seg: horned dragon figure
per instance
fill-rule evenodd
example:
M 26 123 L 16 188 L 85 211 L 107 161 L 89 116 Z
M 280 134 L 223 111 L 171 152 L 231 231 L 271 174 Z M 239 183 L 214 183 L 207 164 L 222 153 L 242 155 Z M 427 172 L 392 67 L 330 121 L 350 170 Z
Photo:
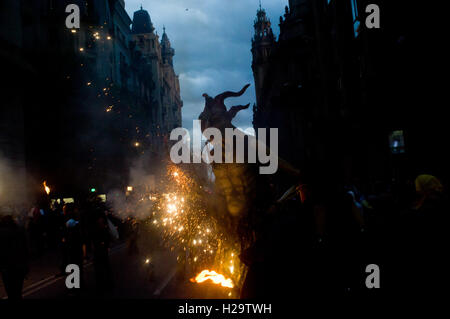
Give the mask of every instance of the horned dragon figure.
M 216 186 L 220 194 L 224 197 L 226 205 L 226 211 L 232 216 L 236 217 L 245 215 L 249 209 L 248 204 L 254 199 L 255 179 L 255 175 L 251 166 L 237 163 L 227 164 L 213 163 L 213 168 L 216 179 Z M 227 98 L 241 96 L 250 85 L 246 85 L 240 92 L 225 92 L 213 98 L 206 94 L 203 94 L 206 102 L 204 111 L 200 115 L 202 133 L 209 128 L 214 128 L 219 129 L 223 138 L 226 128 L 236 128 L 232 125 L 231 121 L 239 111 L 248 108 L 250 104 L 243 106 L 234 106 L 228 111 L 223 101 Z M 214 143 L 221 144 L 225 150 L 225 140 L 221 141 L 214 141 Z
M 222 209 L 221 213 L 225 219 L 221 219 L 229 225 L 229 229 L 233 231 L 237 230 L 241 246 L 241 254 L 246 250 L 253 245 L 256 239 L 255 226 L 264 213 L 268 211 L 273 197 L 273 193 L 267 175 L 260 175 L 255 164 L 243 163 L 223 163 L 212 163 L 215 180 L 216 193 L 222 200 L 217 202 L 217 209 Z M 198 118 L 201 120 L 201 128 L 203 132 L 209 128 L 217 128 L 221 133 L 222 141 L 214 141 L 216 145 L 221 145 L 225 150 L 225 129 L 229 128 L 236 129 L 232 121 L 239 111 L 243 110 L 248 108 L 250 104 L 234 106 L 228 110 L 224 103 L 225 99 L 232 97 L 237 97 L 242 96 L 251 84 L 247 84 L 238 92 L 233 92 L 227 91 L 218 95 L 213 98 L 207 94 L 203 94 L 205 101 L 205 106 L 203 111 Z M 300 172 L 285 161 L 278 158 L 279 168 L 291 175 L 299 176 Z M 295 187 L 287 193 L 291 194 L 295 192 Z M 237 147 L 233 144 L 234 155 Z
M 233 216 L 244 216 L 248 211 L 255 194 L 257 178 L 257 172 L 254 165 L 247 163 L 213 163 L 213 168 L 216 179 L 216 186 L 220 192 L 224 195 L 226 200 L 227 212 Z M 242 96 L 251 84 L 247 84 L 238 92 L 227 91 L 218 95 L 212 99 L 207 93 L 203 94 L 205 101 L 205 107 L 199 118 L 201 121 L 201 128 L 203 132 L 209 128 L 217 128 L 221 133 L 222 141 L 215 141 L 216 144 L 221 144 L 223 150 L 225 148 L 225 141 L 224 137 L 226 128 L 237 129 L 232 123 L 232 121 L 239 111 L 243 110 L 248 108 L 250 104 L 244 105 L 233 106 L 228 110 L 224 103 L 225 99 L 232 97 L 238 97 Z M 300 172 L 287 162 L 280 158 L 278 158 L 279 167 L 280 169 L 296 176 L 300 176 Z M 263 147 L 256 142 L 254 147 Z M 235 144 L 232 153 L 236 154 Z M 221 155 L 225 158 L 225 153 Z

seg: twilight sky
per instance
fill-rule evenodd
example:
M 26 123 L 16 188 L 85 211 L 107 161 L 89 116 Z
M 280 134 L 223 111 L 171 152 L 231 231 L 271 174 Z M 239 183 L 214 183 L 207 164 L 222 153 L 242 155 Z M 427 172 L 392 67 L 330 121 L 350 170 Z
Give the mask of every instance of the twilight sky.
M 191 131 L 193 119 L 197 119 L 204 106 L 203 92 L 213 96 L 227 90 L 239 91 L 247 82 L 253 84 L 241 98 L 228 99 L 226 103 L 228 108 L 234 105 L 251 103 L 251 107 L 255 101 L 254 83 L 251 66 L 252 57 L 251 52 L 251 39 L 253 35 L 253 24 L 259 4 L 259 0 L 125 0 L 127 11 L 132 18 L 134 11 L 139 10 L 141 5 L 149 12 L 153 25 L 161 37 L 165 25 L 168 36 L 175 51 L 174 64 L 175 72 L 180 76 L 181 97 L 184 102 L 183 111 L 183 126 Z M 279 35 L 279 16 L 284 13 L 284 7 L 288 4 L 288 0 L 262 0 L 262 7 L 265 8 L 272 23 L 274 34 Z M 232 123 L 239 127 L 245 129 L 252 126 L 252 107 L 239 113 Z

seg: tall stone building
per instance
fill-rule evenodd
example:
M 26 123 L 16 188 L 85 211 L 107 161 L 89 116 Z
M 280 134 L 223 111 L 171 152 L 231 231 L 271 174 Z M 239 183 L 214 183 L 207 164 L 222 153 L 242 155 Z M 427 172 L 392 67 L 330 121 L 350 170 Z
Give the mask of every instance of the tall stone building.
M 26 92 L 24 88 L 27 84 L 34 71 L 23 53 L 23 30 L 21 22 L 20 2 L 12 0 L 5 0 L 0 3 L 0 66 L 3 80 L 0 86 L 0 200 L 0 206 L 16 202 L 28 195 L 22 186 L 27 184 L 25 164 L 25 135 L 24 118 L 25 98 Z
M 317 182 L 347 184 L 358 181 L 366 185 L 410 180 L 420 173 L 432 173 L 444 178 L 448 177 L 448 166 L 444 162 L 448 157 L 441 149 L 444 125 L 431 124 L 441 120 L 437 99 L 440 85 L 436 77 L 430 74 L 433 69 L 438 69 L 445 59 L 439 55 L 442 50 L 434 49 L 440 41 L 433 23 L 415 23 L 425 17 L 427 10 L 437 10 L 431 6 L 413 6 L 406 1 L 326 0 L 321 1 L 305 0 L 289 0 L 285 13 L 279 20 L 280 32 L 278 39 L 274 39 L 269 18 L 264 9 L 259 7 L 254 25 L 255 31 L 252 43 L 253 65 L 257 102 L 254 108 L 254 127 L 279 127 L 279 154 L 300 168 Z M 377 4 L 381 11 L 381 29 L 369 29 L 365 27 L 366 7 L 370 4 Z
M 252 40 L 252 46 L 253 62 L 252 67 L 254 74 L 255 86 L 257 102 L 257 106 L 262 104 L 261 100 L 263 87 L 270 65 L 270 57 L 276 41 L 273 32 L 270 21 L 267 16 L 265 10 L 260 7 L 257 13 L 257 17 L 254 23 L 254 37 Z
M 280 20 L 281 33 L 277 42 L 273 33 L 270 21 L 264 9 L 260 7 L 257 12 L 257 17 L 254 24 L 255 33 L 252 42 L 253 61 L 252 66 L 255 82 L 257 104 L 254 107 L 254 128 L 279 128 L 279 155 L 302 169 L 308 165 L 313 156 L 311 146 L 314 142 L 306 137 L 311 131 L 312 112 L 320 110 L 317 106 L 321 101 L 313 96 L 312 91 L 317 89 L 316 73 L 318 69 L 315 65 L 317 63 L 311 43 L 312 34 L 307 21 L 307 10 L 300 7 L 297 2 L 290 1 L 291 11 L 286 6 L 286 12 L 283 20 Z
M 42 183 L 45 179 L 55 196 L 71 196 L 95 188 L 100 192 L 106 192 L 111 189 L 124 189 L 128 183 L 130 168 L 139 159 L 149 171 L 159 166 L 160 161 L 168 154 L 170 129 L 181 125 L 181 110 L 182 104 L 178 79 L 173 68 L 174 51 L 165 31 L 161 43 L 155 33 L 148 14 L 143 8 L 135 13 L 133 21 L 127 13 L 124 0 L 22 0 L 1 2 L 2 16 L 0 36 L 2 59 L 10 81 L 7 87 L 2 88 L 2 97 L 8 103 L 2 103 L 0 125 L 0 139 L 1 153 L 28 174 L 28 183 L 24 182 L 34 193 L 42 192 Z M 81 16 L 81 29 L 68 29 L 64 23 L 68 15 L 65 11 L 66 6 L 73 3 L 79 5 Z
M 152 81 L 154 84 L 151 94 L 153 99 L 151 130 L 154 136 L 163 138 L 163 143 L 158 145 L 168 144 L 168 136 L 173 128 L 181 127 L 181 109 L 183 104 L 180 98 L 180 88 L 178 75 L 176 75 L 173 66 L 173 58 L 176 51 L 172 48 L 164 26 L 164 30 L 161 41 L 155 32 L 149 13 L 142 9 L 134 13 L 131 38 L 137 48 L 148 62 Z

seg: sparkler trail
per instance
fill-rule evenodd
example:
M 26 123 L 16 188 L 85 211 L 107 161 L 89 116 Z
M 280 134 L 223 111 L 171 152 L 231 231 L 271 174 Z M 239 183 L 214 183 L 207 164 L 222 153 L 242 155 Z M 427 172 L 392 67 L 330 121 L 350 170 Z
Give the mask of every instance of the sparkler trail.
M 209 279 L 227 289 L 234 288 L 228 296 L 237 296 L 244 277 L 245 267 L 237 257 L 240 253 L 240 246 L 235 229 L 224 224 L 218 213 L 207 202 L 208 197 L 214 196 L 198 183 L 194 173 L 169 163 L 165 180 L 161 182 L 161 191 L 148 193 L 141 195 L 139 201 L 148 204 L 148 216 L 144 216 L 144 222 L 151 232 L 158 234 L 163 246 L 178 254 L 177 260 L 180 265 L 180 269 L 185 269 L 187 278 L 198 278 L 194 281 L 199 283 Z M 205 269 L 210 269 L 213 271 L 206 273 Z

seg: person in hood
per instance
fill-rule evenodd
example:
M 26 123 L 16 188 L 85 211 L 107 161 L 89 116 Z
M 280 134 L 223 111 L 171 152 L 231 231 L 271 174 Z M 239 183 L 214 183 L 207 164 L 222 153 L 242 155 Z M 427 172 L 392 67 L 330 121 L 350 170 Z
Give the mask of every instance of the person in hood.
M 22 290 L 25 277 L 29 270 L 28 257 L 28 249 L 25 231 L 16 223 L 12 215 L 2 215 L 2 211 L 0 211 L 0 270 L 7 295 L 9 299 L 22 299 Z

